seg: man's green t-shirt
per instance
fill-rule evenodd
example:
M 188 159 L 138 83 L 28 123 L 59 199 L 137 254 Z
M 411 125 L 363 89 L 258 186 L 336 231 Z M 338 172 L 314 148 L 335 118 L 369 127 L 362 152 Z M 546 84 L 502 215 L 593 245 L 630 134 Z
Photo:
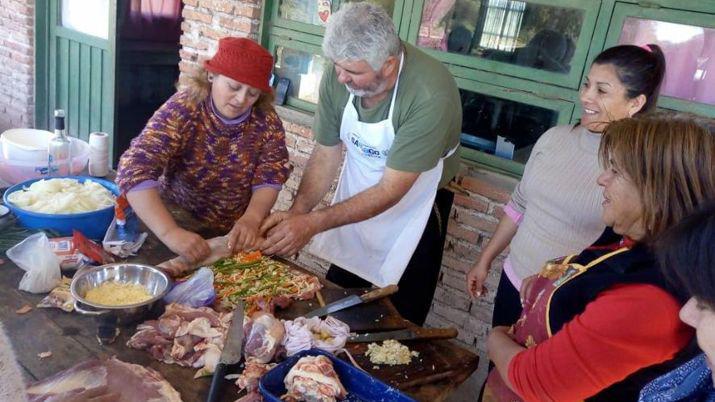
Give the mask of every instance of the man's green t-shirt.
M 387 166 L 395 170 L 411 172 L 424 172 L 436 166 L 438 160 L 459 144 L 462 119 L 462 110 L 459 92 L 453 77 L 442 63 L 408 44 L 403 44 L 405 51 L 403 67 L 400 77 L 393 115 L 393 125 L 395 129 L 395 137 L 386 162 Z M 320 87 L 319 102 L 315 117 L 313 129 L 315 140 L 322 145 L 333 146 L 341 143 L 339 134 L 343 112 L 349 97 L 349 93 L 344 85 L 339 83 L 334 68 L 327 68 L 323 76 Z M 360 122 L 375 123 L 387 118 L 392 96 L 388 96 L 381 103 L 370 109 L 363 108 L 358 97 L 354 99 Z M 459 152 L 446 159 L 439 188 L 444 187 L 456 174 L 459 168 Z

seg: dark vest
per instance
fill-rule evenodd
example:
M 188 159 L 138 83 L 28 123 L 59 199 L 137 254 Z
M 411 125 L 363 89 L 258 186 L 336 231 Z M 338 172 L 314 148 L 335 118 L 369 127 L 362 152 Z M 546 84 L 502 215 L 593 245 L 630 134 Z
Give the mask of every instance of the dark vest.
M 560 307 L 550 309 L 551 332 L 555 333 L 576 316 L 584 311 L 587 304 L 594 300 L 603 290 L 618 284 L 638 283 L 654 285 L 672 293 L 668 288 L 653 254 L 645 244 L 636 244 L 631 250 L 614 256 L 600 263 L 596 269 L 592 269 L 566 283 L 554 292 L 551 304 Z M 652 380 L 682 364 L 694 356 L 696 351 L 687 348 L 672 359 L 666 362 L 644 368 L 636 372 L 587 399 L 587 401 L 636 401 L 643 386 Z M 571 261 L 578 263 L 585 264 L 613 250 L 621 238 L 608 228 L 596 242 Z

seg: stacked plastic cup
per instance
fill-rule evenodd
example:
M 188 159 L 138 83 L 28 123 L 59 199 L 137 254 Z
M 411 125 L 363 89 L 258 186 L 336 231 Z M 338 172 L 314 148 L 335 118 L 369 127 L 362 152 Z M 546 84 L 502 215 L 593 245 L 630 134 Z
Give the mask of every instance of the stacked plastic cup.
M 89 144 L 90 148 L 89 157 L 89 175 L 97 177 L 105 177 L 109 172 L 109 138 L 107 133 L 101 132 L 92 132 L 89 136 Z

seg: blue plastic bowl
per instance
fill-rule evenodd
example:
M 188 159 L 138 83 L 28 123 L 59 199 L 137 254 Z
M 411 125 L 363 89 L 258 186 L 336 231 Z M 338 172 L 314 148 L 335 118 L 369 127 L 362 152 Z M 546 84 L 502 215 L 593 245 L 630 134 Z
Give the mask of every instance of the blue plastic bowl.
M 98 240 L 102 239 L 114 216 L 114 206 L 91 212 L 68 214 L 50 214 L 34 212 L 17 207 L 8 200 L 9 194 L 27 187 L 33 183 L 43 179 L 33 179 L 13 185 L 5 191 L 3 198 L 4 203 L 12 212 L 23 226 L 32 229 L 51 229 L 63 236 L 71 236 L 73 230 L 78 230 L 88 238 Z M 113 182 L 99 178 L 80 176 L 64 177 L 76 179 L 81 183 L 87 180 L 97 182 L 112 192 L 115 196 L 119 195 L 119 189 Z
M 284 402 L 279 398 L 287 392 L 283 381 L 289 371 L 301 357 L 308 356 L 324 355 L 331 359 L 335 370 L 342 384 L 348 392 L 347 397 L 340 401 L 389 402 L 416 402 L 415 400 L 396 389 L 386 384 L 329 353 L 319 349 L 310 349 L 293 355 L 262 376 L 259 382 L 259 390 L 265 401 L 276 402 Z

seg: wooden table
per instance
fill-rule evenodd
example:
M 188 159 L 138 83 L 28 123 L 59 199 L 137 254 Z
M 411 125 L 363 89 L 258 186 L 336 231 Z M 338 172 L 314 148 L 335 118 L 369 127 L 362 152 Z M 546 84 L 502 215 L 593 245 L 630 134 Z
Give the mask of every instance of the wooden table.
M 134 327 L 122 328 L 120 336 L 113 344 L 101 346 L 96 339 L 96 324 L 93 318 L 74 313 L 67 313 L 58 309 L 36 308 L 26 314 L 17 314 L 16 310 L 26 304 L 35 306 L 45 295 L 34 295 L 16 289 L 24 272 L 6 258 L 4 264 L 0 265 L 0 319 L 4 324 L 11 340 L 28 381 L 39 380 L 91 358 L 116 356 L 121 360 L 150 367 L 161 373 L 181 394 L 184 402 L 205 401 L 211 377 L 192 379 L 196 369 L 165 364 L 151 358 L 148 353 L 126 347 L 126 342 L 134 332 Z M 373 375 L 423 401 L 442 401 L 477 368 L 478 356 L 448 341 L 416 341 L 409 344 L 411 348 L 420 352 L 420 359 L 407 367 L 375 368 L 361 354 L 366 348 L 365 344 L 350 345 L 349 349 L 355 354 L 359 364 Z M 156 264 L 171 256 L 170 252 L 151 235 L 137 256 L 132 261 Z M 227 381 L 223 401 L 232 401 L 238 398 L 237 387 Z M 48 351 L 52 352 L 52 357 L 40 359 L 37 354 Z

